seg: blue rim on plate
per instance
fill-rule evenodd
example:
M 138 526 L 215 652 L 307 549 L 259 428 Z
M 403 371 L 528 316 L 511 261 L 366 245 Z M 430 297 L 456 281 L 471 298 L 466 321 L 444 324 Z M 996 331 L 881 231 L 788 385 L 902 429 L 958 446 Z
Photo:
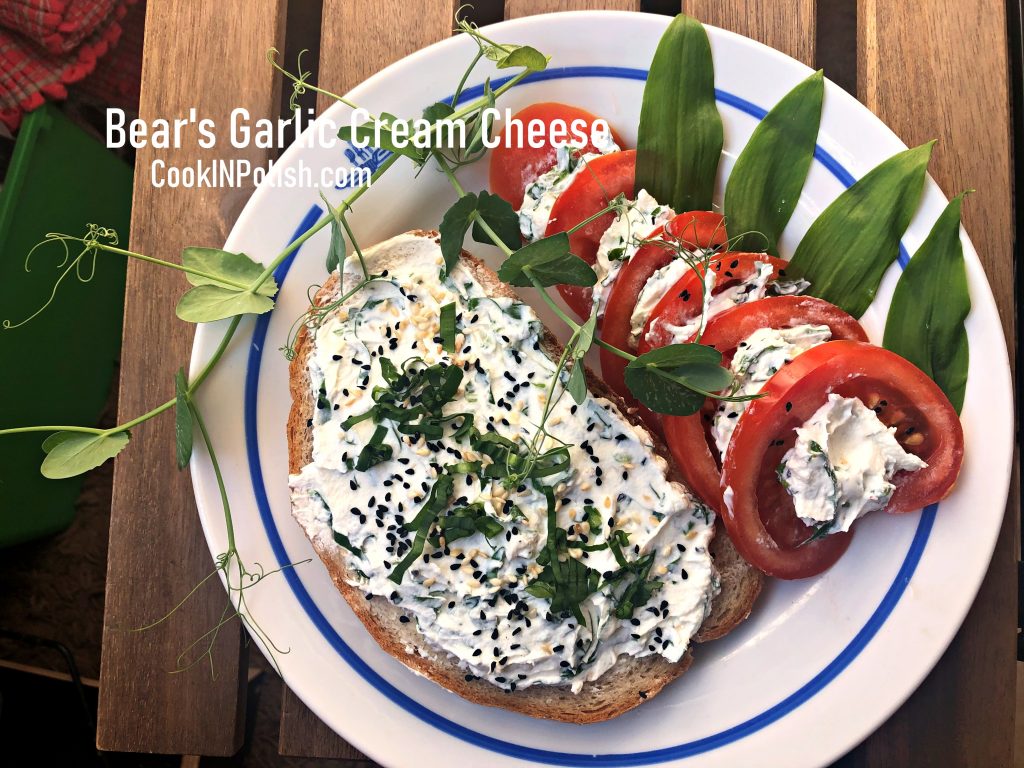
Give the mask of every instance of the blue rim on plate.
M 827 666 L 794 692 L 760 714 L 714 734 L 677 745 L 643 752 L 599 754 L 577 754 L 527 747 L 482 734 L 450 720 L 410 698 L 371 668 L 340 636 L 313 601 L 296 570 L 284 567 L 283 573 L 301 606 L 323 637 L 362 678 L 400 708 L 441 731 L 479 747 L 516 758 L 556 765 L 624 766 L 645 765 L 693 756 L 730 744 L 773 723 L 806 702 L 840 674 L 870 642 L 899 602 L 920 560 L 931 532 L 938 503 L 925 508 L 903 562 L 877 608 L 851 641 Z M 270 509 L 263 478 L 258 443 L 257 402 L 262 356 L 272 312 L 257 316 L 247 362 L 244 397 L 246 445 L 251 480 L 262 523 L 279 566 L 285 567 L 294 560 L 288 555 Z M 550 69 L 525 78 L 522 83 L 568 78 L 601 77 L 646 81 L 647 70 L 615 67 L 583 66 Z M 716 100 L 759 120 L 767 114 L 766 110 L 731 93 L 716 89 Z M 851 186 L 856 179 L 827 152 L 817 145 L 814 157 L 845 187 Z M 318 205 L 312 205 L 295 231 L 293 241 L 314 225 L 325 211 Z M 281 287 L 300 248 L 279 265 L 274 276 Z M 483 83 L 463 91 L 462 100 L 474 99 L 483 94 Z M 904 269 L 910 257 L 901 243 L 898 263 Z M 491 83 L 493 89 L 508 81 L 508 77 Z

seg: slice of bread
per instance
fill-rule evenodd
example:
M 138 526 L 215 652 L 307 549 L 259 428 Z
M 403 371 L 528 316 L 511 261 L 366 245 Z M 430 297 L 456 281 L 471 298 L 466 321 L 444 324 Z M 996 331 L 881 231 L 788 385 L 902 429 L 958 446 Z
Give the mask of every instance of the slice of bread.
M 574 723 L 589 723 L 610 719 L 641 704 L 683 673 L 693 661 L 689 651 L 676 663 L 656 654 L 639 657 L 621 657 L 609 671 L 574 694 L 568 685 L 535 685 L 509 692 L 467 674 L 452 655 L 426 642 L 417 630 L 415 621 L 400 621 L 407 611 L 385 599 L 367 600 L 362 591 L 350 585 L 343 549 L 334 542 L 331 526 L 300 510 L 292 509 L 345 600 L 381 647 L 411 669 L 471 701 L 516 711 L 527 715 Z M 725 535 L 717 535 L 710 550 L 721 580 L 721 592 L 712 603 L 712 610 L 694 639 L 699 642 L 720 638 L 747 617 L 762 585 L 762 575 L 743 561 Z M 316 407 L 306 362 L 315 338 L 305 327 L 299 333 L 290 370 L 292 404 L 287 427 L 290 473 L 296 474 L 312 461 L 312 431 L 309 426 Z M 462 261 L 490 296 L 521 299 L 481 261 L 463 251 Z M 641 424 L 637 416 L 627 410 L 624 401 L 587 369 L 587 385 L 592 395 L 608 399 L 634 424 Z M 338 297 L 341 284 L 335 273 L 316 294 L 315 301 L 319 307 Z M 401 274 L 402 265 L 384 253 L 368 266 L 376 273 L 385 269 Z M 550 358 L 557 360 L 562 348 L 547 328 L 541 345 Z M 681 482 L 664 445 L 655 437 L 655 451 L 667 460 L 670 479 Z M 437 239 L 438 232 L 416 231 L 409 234 Z

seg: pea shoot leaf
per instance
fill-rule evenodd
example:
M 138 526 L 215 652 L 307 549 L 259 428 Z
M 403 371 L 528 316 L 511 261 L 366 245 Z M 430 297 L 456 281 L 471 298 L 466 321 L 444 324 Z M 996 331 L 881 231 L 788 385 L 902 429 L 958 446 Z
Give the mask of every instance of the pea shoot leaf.
M 517 68 L 524 68 L 530 71 L 542 71 L 547 68 L 548 58 L 533 47 L 517 45 L 494 45 L 483 48 L 485 57 L 494 62 L 498 69 Z
M 97 467 L 116 455 L 128 445 L 131 434 L 125 431 L 106 434 L 67 432 L 56 433 L 45 440 L 42 447 L 47 454 L 41 466 L 41 474 L 50 479 L 59 479 L 77 476 Z
M 586 321 L 581 327 L 573 349 L 573 356 L 578 360 L 583 358 L 589 350 L 593 344 L 596 329 L 597 315 L 597 308 L 595 307 Z
M 193 421 L 188 402 L 187 383 L 183 369 L 179 369 L 175 376 L 175 425 L 176 455 L 178 470 L 184 469 L 190 459 L 193 448 Z
M 939 217 L 925 241 L 911 259 L 898 281 L 888 313 L 884 336 L 884 346 L 912 362 L 936 382 L 959 413 L 963 405 L 968 375 L 969 347 L 964 322 L 971 309 L 971 305 L 960 235 L 961 210 L 964 194 L 951 200 Z
M 515 248 L 521 243 L 517 214 L 508 202 L 496 195 L 481 190 L 480 194 L 468 193 L 458 199 L 445 214 L 439 227 L 441 238 L 440 244 L 446 267 L 446 272 L 450 272 L 458 261 L 465 236 L 472 223 L 472 237 L 478 242 L 490 244 L 493 242 L 480 223 L 482 219 L 508 248 Z
M 340 264 L 344 262 L 346 255 L 346 249 L 345 242 L 340 223 L 336 215 L 331 215 L 331 231 L 330 242 L 326 262 L 326 268 L 328 272 L 334 272 L 339 268 Z
M 423 109 L 423 117 L 431 122 L 444 119 L 453 114 L 454 110 L 452 106 L 445 102 L 437 102 Z
M 453 270 L 460 257 L 465 236 L 470 226 L 471 218 L 476 210 L 478 198 L 473 192 L 459 198 L 445 214 L 439 226 L 440 236 L 440 245 L 445 263 L 445 270 L 448 274 Z
M 475 241 L 488 244 L 493 242 L 480 225 L 479 219 L 485 221 L 508 249 L 516 249 L 521 243 L 518 215 L 509 202 L 497 195 L 491 194 L 486 191 L 480 191 L 476 206 L 476 216 L 473 225 L 472 236 Z
M 392 152 L 411 159 L 418 164 L 422 164 L 427 156 L 427 151 L 412 144 L 411 137 L 413 133 L 411 127 L 406 130 L 404 121 L 400 121 L 393 116 L 382 112 L 380 123 L 370 122 L 364 123 L 358 126 L 344 126 L 338 130 L 338 135 L 342 140 L 352 143 L 356 142 Z M 393 129 L 399 122 L 403 123 L 403 137 L 402 146 L 397 145 Z
M 587 263 L 570 252 L 568 233 L 561 232 L 525 245 L 510 256 L 502 265 L 498 273 L 500 278 L 508 284 L 519 287 L 528 287 L 534 285 L 534 280 L 542 286 L 547 287 L 562 284 L 585 286 L 593 286 L 597 280 L 596 273 Z
M 211 322 L 242 314 L 261 314 L 273 309 L 274 301 L 268 296 L 211 285 L 200 285 L 186 292 L 178 302 L 176 313 L 179 318 L 188 322 Z
M 577 404 L 582 404 L 587 395 L 587 389 L 584 371 L 584 367 L 581 361 L 576 361 L 573 365 L 566 386 L 566 390 Z
M 596 329 L 597 313 L 596 306 L 585 323 L 581 326 L 573 344 L 571 355 L 573 363 L 569 378 L 566 384 L 566 390 L 577 404 L 582 404 L 587 394 L 585 371 L 583 359 L 593 344 Z
M 625 372 L 625 381 L 632 394 L 645 405 L 655 412 L 671 415 L 689 415 L 698 411 L 705 400 L 706 394 L 728 387 L 732 380 L 730 373 L 721 366 L 721 353 L 708 346 L 692 343 L 670 345 L 653 350 L 628 363 Z
M 219 249 L 190 247 L 183 250 L 182 263 L 187 269 L 186 277 L 194 287 L 184 294 L 177 305 L 176 312 L 180 319 L 190 322 L 209 322 L 247 313 L 260 314 L 269 310 L 274 306 L 273 298 L 279 289 L 276 282 L 272 276 L 254 290 L 248 290 L 263 273 L 264 267 L 244 254 L 227 252 Z
M 182 265 L 187 269 L 186 277 L 193 286 L 211 285 L 238 291 L 245 290 L 263 274 L 264 267 L 243 253 L 233 253 L 219 249 L 195 247 L 187 247 L 182 252 Z M 254 293 L 271 298 L 277 294 L 278 286 L 271 276 Z M 195 271 L 205 273 L 200 276 Z

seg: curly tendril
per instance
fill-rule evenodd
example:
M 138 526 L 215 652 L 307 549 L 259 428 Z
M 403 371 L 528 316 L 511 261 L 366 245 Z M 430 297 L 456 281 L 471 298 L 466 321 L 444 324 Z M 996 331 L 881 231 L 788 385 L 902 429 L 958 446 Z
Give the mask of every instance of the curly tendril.
M 76 279 L 83 284 L 91 281 L 95 275 L 97 252 L 107 246 L 117 246 L 119 239 L 117 233 L 114 229 L 89 223 L 84 235 L 80 237 L 61 233 L 47 233 L 44 239 L 33 247 L 26 256 L 24 267 L 26 272 L 31 272 L 31 259 L 38 249 L 53 243 L 58 243 L 64 254 L 54 267 L 62 271 L 56 280 L 49 296 L 40 308 L 23 320 L 14 324 L 10 319 L 3 319 L 2 327 L 9 330 L 23 326 L 42 314 L 55 300 L 59 287 L 73 271 Z M 70 243 L 79 243 L 82 247 L 73 258 Z

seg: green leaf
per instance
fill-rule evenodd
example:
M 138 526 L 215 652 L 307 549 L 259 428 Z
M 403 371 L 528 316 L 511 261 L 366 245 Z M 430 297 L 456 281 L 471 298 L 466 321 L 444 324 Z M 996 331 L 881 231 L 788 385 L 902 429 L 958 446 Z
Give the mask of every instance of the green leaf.
M 531 46 L 509 45 L 498 45 L 484 48 L 485 57 L 495 62 L 497 68 L 501 69 L 512 68 L 524 68 L 530 71 L 543 71 L 547 66 L 548 58 Z
M 449 353 L 455 352 L 455 339 L 457 331 L 456 326 L 456 307 L 453 301 L 441 307 L 440 312 L 440 335 L 442 339 L 442 348 Z
M 239 285 L 249 287 L 264 273 L 264 266 L 256 262 L 243 253 L 233 253 L 218 249 L 193 247 L 183 249 L 181 264 L 189 270 L 195 270 L 214 276 L 211 278 L 197 275 L 192 272 L 186 272 L 187 279 L 194 286 L 212 285 L 235 291 L 240 291 Z M 278 287 L 273 277 L 269 277 L 254 293 L 271 298 L 276 295 Z
M 670 345 L 652 350 L 630 362 L 625 369 L 625 381 L 632 394 L 645 405 L 655 412 L 672 415 L 689 415 L 698 411 L 705 400 L 706 394 L 728 387 L 732 380 L 730 372 L 721 367 L 721 353 L 710 347 L 694 343 Z
M 556 594 L 554 586 L 548 583 L 541 581 L 533 581 L 525 587 L 525 591 L 532 596 L 543 599 L 552 600 Z
M 51 436 L 44 443 L 44 449 L 47 454 L 41 466 L 41 474 L 50 479 L 60 479 L 79 475 L 97 467 L 116 455 L 128 445 L 131 435 L 127 432 L 117 432 L 109 434 L 101 434 L 62 432 Z
M 73 437 L 79 433 L 69 432 L 56 432 L 45 438 L 41 445 L 42 450 L 48 454 L 59 444 Z
M 513 286 L 528 287 L 534 285 L 533 280 L 546 287 L 562 284 L 586 286 L 593 286 L 597 280 L 596 273 L 587 263 L 570 252 L 568 233 L 562 232 L 526 245 L 511 255 L 502 265 L 498 273 L 503 281 Z
M 331 234 L 329 247 L 326 262 L 326 268 L 328 272 L 332 272 L 336 271 L 346 258 L 346 247 L 341 225 L 338 219 L 337 215 L 331 215 Z M 332 209 L 328 209 L 333 213 Z
M 362 558 L 363 552 L 358 548 L 353 545 L 346 535 L 337 531 L 333 532 L 334 541 L 340 546 L 346 549 L 357 557 Z
M 497 195 L 491 194 L 486 191 L 481 191 L 476 205 L 477 217 L 487 223 L 506 247 L 513 250 L 521 245 L 518 215 L 509 202 Z M 478 220 L 474 220 L 472 236 L 477 243 L 493 244 L 490 236 L 485 233 Z
M 773 107 L 758 125 L 739 156 L 729 178 L 724 201 L 724 212 L 730 231 L 739 237 L 729 248 L 736 251 L 754 251 L 764 248 L 768 253 L 777 255 L 777 243 L 797 204 L 813 158 L 820 123 L 824 85 L 822 72 L 818 71 L 797 85 Z
M 961 211 L 964 193 L 951 200 L 937 220 L 927 238 L 908 263 L 897 284 L 889 310 L 884 333 L 884 346 L 912 362 L 936 382 L 959 413 L 963 405 L 968 375 L 969 347 L 964 322 L 971 308 L 960 230 Z
M 714 88 L 714 66 L 707 34 L 701 23 L 681 13 L 671 23 L 659 42 L 644 90 L 638 133 L 636 168 L 636 189 L 645 189 L 661 202 L 671 205 L 676 211 L 710 210 L 723 143 L 723 123 L 716 107 Z
M 915 213 L 922 193 L 927 166 L 934 142 L 930 142 L 898 154 L 884 161 L 845 191 L 816 219 L 798 246 L 787 270 L 790 277 L 801 277 L 811 282 L 809 293 L 837 305 L 855 317 L 860 317 L 872 302 L 883 275 L 898 255 L 900 239 Z
M 581 361 L 577 360 L 573 365 L 565 389 L 577 404 L 582 404 L 586 398 L 587 394 L 587 389 L 584 371 L 584 366 Z
M 418 164 L 422 164 L 426 158 L 427 150 L 414 146 L 411 141 L 413 130 L 406 131 L 402 147 L 398 146 L 393 135 L 391 126 L 400 121 L 392 116 L 381 114 L 382 120 L 378 131 L 374 122 L 369 122 L 356 126 L 343 126 L 338 132 L 338 137 L 347 142 L 364 144 L 395 153 L 409 158 Z
M 445 102 L 437 102 L 423 109 L 423 117 L 431 122 L 435 122 L 446 118 L 453 114 L 454 110 L 452 106 Z
M 445 270 L 448 274 L 453 270 L 461 255 L 464 238 L 469 227 L 472 216 L 477 206 L 477 196 L 473 193 L 469 193 L 459 198 L 446 212 L 439 226 L 440 236 L 440 245 L 445 263 Z
M 596 329 L 597 317 L 597 309 L 595 306 L 593 310 L 585 323 L 581 327 L 573 349 L 573 356 L 578 360 L 583 358 L 589 350 L 593 344 Z
M 193 420 L 188 401 L 188 387 L 183 368 L 175 373 L 175 423 L 176 455 L 178 470 L 184 469 L 187 465 L 193 452 Z
M 261 314 L 272 309 L 275 301 L 265 295 L 256 294 L 212 285 L 199 285 L 185 293 L 177 304 L 176 313 L 180 319 L 189 322 L 210 322 L 242 314 Z

